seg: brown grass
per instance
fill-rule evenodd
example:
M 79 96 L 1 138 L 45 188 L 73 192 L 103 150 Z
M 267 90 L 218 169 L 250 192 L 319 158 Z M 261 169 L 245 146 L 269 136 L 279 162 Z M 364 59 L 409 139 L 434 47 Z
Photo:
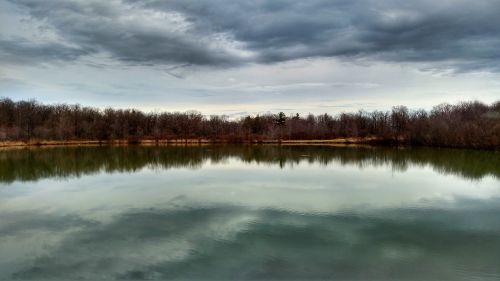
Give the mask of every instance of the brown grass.
M 45 146 L 85 146 L 108 145 L 127 145 L 131 144 L 150 145 L 177 145 L 188 144 L 192 145 L 199 144 L 229 143 L 229 141 L 225 140 L 190 139 L 168 139 L 157 140 L 145 139 L 143 140 L 133 140 L 135 141 L 123 140 L 100 141 L 94 140 L 67 140 L 63 141 L 43 140 L 17 141 L 0 141 L 0 148 L 15 148 Z M 241 143 L 254 144 L 272 144 L 295 145 L 319 145 L 338 144 L 342 145 L 355 144 L 367 144 L 376 141 L 376 138 L 370 137 L 368 138 L 341 138 L 321 140 L 279 140 L 275 139 L 271 140 L 260 140 L 244 141 Z

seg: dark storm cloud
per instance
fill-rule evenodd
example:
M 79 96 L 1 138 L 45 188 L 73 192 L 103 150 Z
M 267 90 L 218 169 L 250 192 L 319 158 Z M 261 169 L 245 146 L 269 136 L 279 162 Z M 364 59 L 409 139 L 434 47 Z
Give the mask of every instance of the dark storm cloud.
M 75 55 L 104 52 L 119 60 L 134 64 L 178 63 L 200 65 L 214 65 L 237 64 L 237 59 L 216 46 L 210 46 L 214 39 L 207 35 L 198 34 L 196 30 L 191 30 L 178 16 L 170 14 L 159 14 L 153 10 L 136 9 L 134 5 L 126 5 L 120 2 L 112 1 L 99 3 L 90 1 L 57 1 L 44 2 L 28 0 L 11 1 L 24 8 L 30 16 L 47 24 L 63 40 L 80 47 L 79 50 L 87 50 L 87 52 L 76 53 Z M 68 56 L 68 50 L 58 52 L 57 48 L 50 49 L 34 44 L 30 46 L 27 42 L 23 42 L 23 48 L 16 53 L 20 57 L 27 53 L 36 60 L 40 54 L 47 53 L 48 59 L 74 60 L 75 56 Z M 2 48 L 9 47 L 13 44 L 8 42 L 0 42 Z
M 324 1 L 320 0 L 303 2 L 297 1 L 254 1 L 244 4 L 238 2 L 222 0 L 197 3 L 187 3 L 183 1 L 153 1 L 146 4 L 157 9 L 173 9 L 187 15 L 198 27 L 231 32 L 236 40 L 246 43 L 247 48 L 258 53 L 258 60 L 265 62 L 272 62 L 311 57 L 371 57 L 383 60 L 427 62 L 452 60 L 471 68 L 498 68 L 500 33 L 500 20 L 497 15 L 500 10 L 500 3 L 496 1 L 483 1 L 479 3 L 473 3 L 469 1 L 414 1 L 410 2 L 392 1 Z
M 34 42 L 19 38 L 15 39 L 12 38 L 8 39 L 4 39 L 0 38 L 0 61 L 21 64 L 29 64 L 41 62 L 68 61 L 74 60 L 83 55 L 90 53 L 90 51 L 68 46 L 55 42 Z
M 500 10 L 500 2 L 492 0 L 478 1 L 396 1 L 390 0 L 328 1 L 324 0 L 302 1 L 230 1 L 226 0 L 204 1 L 188 1 L 132 0 L 99 2 L 87 1 L 57 1 L 44 2 L 29 0 L 14 1 L 26 9 L 32 17 L 46 21 L 62 38 L 85 49 L 108 52 L 117 59 L 140 64 L 175 63 L 184 63 L 196 65 L 232 65 L 248 62 L 271 63 L 312 57 L 367 58 L 385 61 L 428 62 L 464 70 L 500 70 L 500 19 L 497 15 Z M 242 53 L 237 50 L 251 53 Z

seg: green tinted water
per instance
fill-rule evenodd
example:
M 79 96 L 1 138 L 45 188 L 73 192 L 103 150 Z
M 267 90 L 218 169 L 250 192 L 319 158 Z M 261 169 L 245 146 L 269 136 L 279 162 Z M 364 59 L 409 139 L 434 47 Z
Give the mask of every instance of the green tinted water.
M 0 280 L 149 280 L 500 280 L 500 154 L 495 152 L 459 150 L 363 148 L 251 146 L 157 147 L 116 147 L 48 148 L 0 151 Z

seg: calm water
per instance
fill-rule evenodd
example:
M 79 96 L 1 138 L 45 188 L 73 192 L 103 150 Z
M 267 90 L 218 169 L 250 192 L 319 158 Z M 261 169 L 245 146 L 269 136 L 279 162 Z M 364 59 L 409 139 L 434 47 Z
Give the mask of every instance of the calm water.
M 247 146 L 207 146 L 203 147 L 114 147 L 52 148 L 0 151 L 0 280 L 177 280 L 500 280 L 500 153 L 461 150 L 309 147 Z

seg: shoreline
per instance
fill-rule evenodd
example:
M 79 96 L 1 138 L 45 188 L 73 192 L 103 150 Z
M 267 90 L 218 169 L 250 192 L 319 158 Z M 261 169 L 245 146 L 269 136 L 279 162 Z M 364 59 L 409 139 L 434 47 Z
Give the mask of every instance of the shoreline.
M 390 147 L 426 147 L 439 149 L 439 148 L 462 149 L 499 151 L 500 148 L 463 147 L 445 146 L 426 146 L 401 143 L 388 142 L 374 137 L 366 137 L 364 138 L 345 138 L 306 140 L 279 140 L 275 139 L 265 140 L 241 140 L 235 141 L 220 139 L 213 140 L 207 139 L 162 139 L 156 140 L 152 139 L 134 140 L 106 140 L 102 141 L 96 140 L 68 140 L 64 141 L 44 140 L 16 141 L 0 141 L 0 150 L 45 147 L 76 146 L 126 146 L 130 145 L 153 146 L 167 146 L 172 145 L 176 146 L 185 145 L 195 146 L 200 145 L 232 144 L 237 145 L 273 145 L 298 146 L 302 145 L 315 146 L 358 146 L 373 147 L 377 146 Z
M 38 147 L 61 146 L 88 146 L 111 145 L 186 145 L 184 144 L 193 145 L 226 144 L 275 144 L 298 145 L 323 145 L 334 144 L 338 145 L 373 144 L 377 140 L 374 138 L 335 138 L 337 139 L 315 140 L 248 140 L 238 141 L 220 140 L 198 139 L 169 139 L 153 140 L 149 139 L 139 140 L 107 140 L 103 141 L 95 140 L 68 140 L 64 141 L 44 140 L 16 141 L 0 141 L 0 148 L 9 148 Z

